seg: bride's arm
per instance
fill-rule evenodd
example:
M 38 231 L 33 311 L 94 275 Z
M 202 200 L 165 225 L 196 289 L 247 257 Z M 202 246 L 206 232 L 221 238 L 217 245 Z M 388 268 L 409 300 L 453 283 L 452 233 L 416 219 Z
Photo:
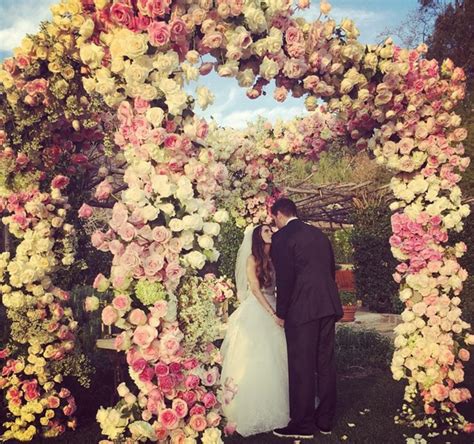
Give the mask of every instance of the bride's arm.
M 276 319 L 276 315 L 274 310 L 266 298 L 261 291 L 260 284 L 256 272 L 256 265 L 255 260 L 253 256 L 249 256 L 247 263 L 247 273 L 249 284 L 250 289 L 253 294 L 257 299 L 262 306 Z

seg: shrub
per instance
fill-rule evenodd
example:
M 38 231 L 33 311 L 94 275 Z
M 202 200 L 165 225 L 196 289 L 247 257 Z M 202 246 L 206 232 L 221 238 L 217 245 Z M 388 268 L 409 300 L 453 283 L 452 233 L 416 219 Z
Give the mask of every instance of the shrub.
M 386 371 L 389 369 L 393 351 L 393 346 L 391 340 L 372 330 L 358 330 L 351 327 L 342 326 L 338 326 L 336 333 L 336 347 L 335 347 L 337 366 L 339 372 L 347 372 L 355 368 L 367 370 L 379 370 Z
M 392 275 L 397 263 L 391 252 L 389 241 L 391 234 L 390 211 L 385 205 L 369 204 L 361 208 L 356 208 L 354 215 L 354 228 L 352 233 L 351 240 L 354 250 L 354 270 L 357 294 L 357 298 L 362 300 L 363 304 L 371 310 L 378 312 L 400 312 L 400 307 L 394 306 L 394 302 L 398 299 L 398 286 L 393 280 Z
M 352 263 L 353 259 L 353 249 L 351 241 L 352 228 L 348 228 L 346 229 L 340 229 L 330 234 L 330 238 L 334 251 L 336 263 L 340 263 L 347 264 Z
M 235 264 L 238 250 L 242 242 L 244 234 L 242 229 L 238 227 L 232 219 L 230 221 L 222 225 L 220 235 L 218 240 L 217 249 L 221 252 L 217 266 L 219 276 L 228 276 L 235 284 Z
M 339 293 L 342 305 L 356 305 L 357 301 L 357 299 L 355 293 L 350 291 L 340 291 Z

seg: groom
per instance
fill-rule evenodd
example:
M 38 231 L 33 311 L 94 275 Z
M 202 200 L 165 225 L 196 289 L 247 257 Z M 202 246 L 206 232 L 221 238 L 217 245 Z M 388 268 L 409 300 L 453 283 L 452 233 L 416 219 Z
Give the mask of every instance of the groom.
M 276 201 L 271 209 L 272 216 L 279 230 L 272 238 L 271 256 L 276 272 L 277 294 L 277 316 L 284 321 L 284 325 L 288 352 L 290 415 L 291 420 L 287 426 L 273 431 L 276 436 L 287 438 L 308 439 L 313 438 L 314 425 L 324 434 L 329 434 L 332 428 L 336 403 L 336 374 L 334 354 L 335 332 L 335 322 L 342 317 L 342 307 L 335 281 L 335 263 L 331 243 L 321 230 L 305 223 L 298 219 L 295 203 L 289 199 L 283 198 Z M 318 395 L 320 402 L 315 412 L 315 378 L 317 378 Z

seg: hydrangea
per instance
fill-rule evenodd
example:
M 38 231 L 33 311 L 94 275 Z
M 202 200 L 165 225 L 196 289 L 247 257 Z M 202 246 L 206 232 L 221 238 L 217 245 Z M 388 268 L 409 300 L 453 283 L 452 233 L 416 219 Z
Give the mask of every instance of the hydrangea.
M 152 282 L 142 279 L 137 282 L 135 289 L 136 297 L 146 306 L 152 305 L 157 301 L 166 299 L 167 294 L 166 290 L 162 284 L 158 282 Z

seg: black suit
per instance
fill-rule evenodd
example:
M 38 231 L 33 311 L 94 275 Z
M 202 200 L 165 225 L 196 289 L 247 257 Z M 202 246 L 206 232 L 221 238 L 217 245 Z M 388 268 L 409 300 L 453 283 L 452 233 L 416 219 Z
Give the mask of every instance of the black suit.
M 277 316 L 285 320 L 285 332 L 287 341 L 290 391 L 290 426 L 301 432 L 312 432 L 314 422 L 323 429 L 331 429 L 335 413 L 336 395 L 336 378 L 334 352 L 335 322 L 342 317 L 342 307 L 335 281 L 335 263 L 331 243 L 325 234 L 319 229 L 296 219 L 291 221 L 273 236 L 271 254 L 276 273 L 277 291 Z M 318 408 L 314 413 L 315 393 L 315 373 L 317 373 L 318 396 L 320 400 Z

